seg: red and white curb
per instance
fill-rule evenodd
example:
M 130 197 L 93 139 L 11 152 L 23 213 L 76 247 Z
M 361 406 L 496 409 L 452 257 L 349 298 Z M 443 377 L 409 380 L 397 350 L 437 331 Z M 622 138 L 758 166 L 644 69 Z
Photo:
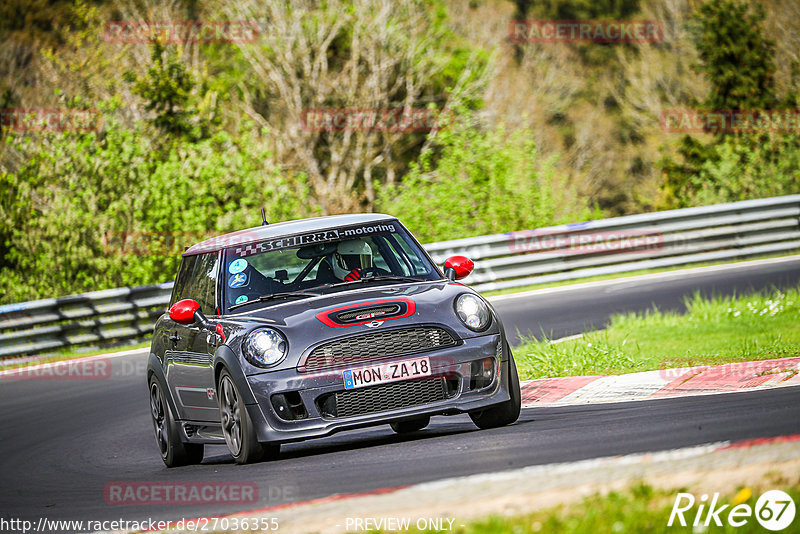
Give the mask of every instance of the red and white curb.
M 563 377 L 526 381 L 521 384 L 522 403 L 524 407 L 556 406 L 618 402 L 729 392 L 738 392 L 782 386 L 800 385 L 800 356 L 773 360 L 741 362 L 712 366 L 706 366 L 650 371 L 620 375 Z

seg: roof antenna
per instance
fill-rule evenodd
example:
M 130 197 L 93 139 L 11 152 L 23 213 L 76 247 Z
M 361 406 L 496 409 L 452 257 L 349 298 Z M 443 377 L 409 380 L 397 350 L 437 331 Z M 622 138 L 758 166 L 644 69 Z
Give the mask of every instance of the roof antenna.
M 262 206 L 261 210 L 262 222 L 262 226 L 264 226 L 269 225 L 268 220 L 267 222 L 265 214 L 265 210 Z

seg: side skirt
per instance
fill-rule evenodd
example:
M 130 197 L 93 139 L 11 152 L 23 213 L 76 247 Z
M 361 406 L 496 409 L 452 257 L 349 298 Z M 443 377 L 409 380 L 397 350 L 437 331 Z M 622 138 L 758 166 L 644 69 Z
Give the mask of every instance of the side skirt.
M 188 443 L 209 444 L 225 445 L 225 441 L 222 432 L 221 425 L 217 424 L 210 424 L 207 422 L 199 422 L 183 421 L 181 424 L 184 441 Z

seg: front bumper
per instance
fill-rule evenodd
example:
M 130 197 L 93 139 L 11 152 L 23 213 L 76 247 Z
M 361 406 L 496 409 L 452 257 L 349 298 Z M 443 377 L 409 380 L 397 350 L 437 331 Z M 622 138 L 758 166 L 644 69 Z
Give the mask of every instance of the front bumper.
M 446 383 L 446 397 L 421 404 L 411 395 L 394 401 L 395 408 L 339 417 L 326 410 L 322 401 L 345 391 L 342 373 L 345 368 L 340 367 L 316 373 L 301 373 L 294 369 L 260 374 L 246 377 L 257 403 L 246 406 L 260 442 L 287 442 L 325 436 L 341 430 L 388 423 L 393 421 L 428 415 L 453 415 L 481 409 L 507 401 L 510 397 L 507 389 L 508 357 L 501 334 L 492 334 L 463 340 L 456 346 L 423 353 L 379 361 L 383 363 L 400 361 L 425 356 L 431 361 L 432 376 L 417 380 L 432 380 L 441 378 Z M 299 419 L 287 419 L 286 410 L 279 416 L 272 396 L 287 394 L 302 401 L 304 417 Z M 492 382 L 476 387 L 473 379 L 473 362 L 482 360 L 492 358 L 495 366 Z M 392 385 L 399 382 L 389 383 L 346 391 L 350 392 L 391 386 L 393 391 L 404 391 Z M 409 384 L 407 391 L 414 391 L 415 384 Z

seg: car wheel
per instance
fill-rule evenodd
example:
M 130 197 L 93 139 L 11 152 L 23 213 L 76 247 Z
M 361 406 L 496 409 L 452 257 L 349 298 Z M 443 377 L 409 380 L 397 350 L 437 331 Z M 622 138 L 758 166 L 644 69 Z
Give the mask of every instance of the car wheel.
M 157 444 L 163 461 L 167 467 L 174 467 L 199 463 L 203 460 L 204 448 L 203 444 L 197 444 L 185 443 L 181 441 L 179 427 L 172 419 L 163 391 L 155 377 L 151 377 L 149 386 L 151 413 Z
M 469 414 L 473 422 L 481 429 L 486 429 L 495 428 L 513 423 L 518 419 L 521 407 L 521 397 L 519 380 L 513 356 L 509 353 L 508 389 L 510 396 L 509 400 L 495 406 L 478 411 Z
M 279 451 L 279 444 L 262 444 L 258 441 L 254 426 L 250 418 L 241 396 L 228 371 L 223 370 L 219 379 L 217 393 L 220 409 L 223 435 L 228 448 L 236 463 L 241 464 L 253 463 L 261 460 L 268 456 L 275 456 Z
M 418 431 L 427 426 L 430 422 L 430 415 L 413 419 L 392 422 L 390 425 L 393 431 L 399 434 L 404 434 Z

